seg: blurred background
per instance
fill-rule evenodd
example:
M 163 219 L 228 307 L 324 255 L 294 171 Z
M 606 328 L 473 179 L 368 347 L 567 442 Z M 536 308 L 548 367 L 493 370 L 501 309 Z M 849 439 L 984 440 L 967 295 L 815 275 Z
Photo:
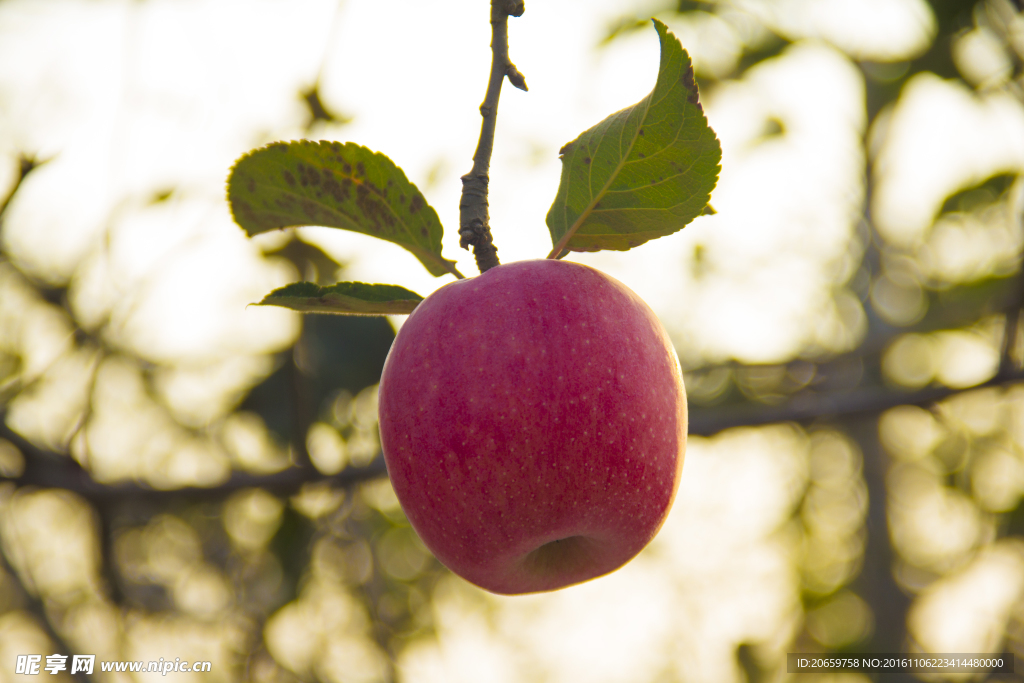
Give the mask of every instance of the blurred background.
M 664 19 L 693 57 L 705 110 L 725 152 L 712 215 L 635 250 L 569 256 L 611 273 L 647 299 L 669 330 L 685 370 L 692 425 L 681 490 L 662 533 L 633 563 L 605 578 L 551 594 L 511 598 L 490 595 L 449 574 L 421 545 L 401 511 L 379 459 L 375 384 L 400 319 L 309 316 L 246 305 L 291 280 L 398 283 L 426 295 L 452 278 L 433 279 L 401 248 L 359 235 L 313 227 L 247 239 L 231 220 L 223 194 L 228 169 L 243 152 L 271 141 L 300 138 L 352 140 L 390 155 L 425 193 L 447 227 L 444 254 L 475 274 L 471 255 L 457 247 L 459 176 L 470 168 L 490 59 L 487 0 L 0 0 L 0 681 L 14 682 L 16 654 L 95 654 L 98 660 L 209 659 L 212 681 L 363 683 L 485 682 L 716 683 L 786 680 L 786 652 L 1013 652 L 1024 657 L 1024 222 L 1024 14 L 1013 0 L 534 0 L 510 26 L 511 57 L 530 83 L 529 93 L 504 88 L 492 168 L 491 223 L 502 261 L 543 257 L 551 247 L 543 219 L 559 184 L 558 148 L 612 112 L 642 99 L 655 84 L 659 47 L 648 17 Z M 803 675 L 806 682 L 911 681 L 913 675 Z M 77 681 L 156 680 L 156 674 L 97 674 Z M 955 680 L 1021 680 L 976 674 Z

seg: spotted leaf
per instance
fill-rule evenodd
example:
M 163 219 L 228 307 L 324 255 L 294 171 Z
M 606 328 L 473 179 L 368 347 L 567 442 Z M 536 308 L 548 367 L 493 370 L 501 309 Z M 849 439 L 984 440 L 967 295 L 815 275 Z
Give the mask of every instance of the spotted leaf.
M 251 236 L 274 229 L 303 226 L 324 226 L 344 229 L 380 238 L 398 244 L 414 254 L 433 276 L 449 273 L 461 277 L 452 262 L 441 256 L 442 226 L 436 212 L 398 166 L 387 157 L 354 143 L 297 141 L 274 143 L 245 155 L 235 165 L 228 180 L 228 199 L 234 219 Z

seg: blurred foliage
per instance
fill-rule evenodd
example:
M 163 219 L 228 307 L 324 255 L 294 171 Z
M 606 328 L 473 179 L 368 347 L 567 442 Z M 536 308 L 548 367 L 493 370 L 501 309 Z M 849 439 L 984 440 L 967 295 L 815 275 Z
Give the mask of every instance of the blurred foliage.
M 663 653 L 649 671 L 629 671 L 622 680 L 779 680 L 787 651 L 1024 651 L 1024 279 L 1021 274 L 1023 178 L 1000 168 L 946 196 L 922 240 L 897 244 L 874 226 L 871 205 L 876 179 L 872 140 L 914 77 L 927 72 L 969 88 L 974 99 L 1000 92 L 1024 100 L 1024 15 L 1007 0 L 930 0 L 935 33 L 921 53 L 894 62 L 859 60 L 867 118 L 864 210 L 851 251 L 859 260 L 846 285 L 867 321 L 858 345 L 846 354 L 797 356 L 776 364 L 726 363 L 687 369 L 693 438 L 678 514 L 649 552 L 673 572 L 642 574 L 646 555 L 619 574 L 656 592 L 652 614 L 660 603 L 696 632 L 693 648 L 622 639 L 582 651 L 578 641 L 603 642 L 607 622 L 567 635 L 548 616 L 554 602 L 500 602 L 457 583 L 425 550 L 405 519 L 380 465 L 375 386 L 395 332 L 385 319 L 309 315 L 287 348 L 260 357 L 217 391 L 221 403 L 199 410 L 191 383 L 217 379 L 212 369 L 183 367 L 125 342 L 112 315 L 88 317 L 76 303 L 75 285 L 89 275 L 84 265 L 62 282 L 43 277 L 3 247 L 0 268 L 0 662 L 27 652 L 95 653 L 100 661 L 178 656 L 214 661 L 211 681 L 428 681 L 437 656 L 429 644 L 493 673 L 502 661 L 530 680 L 585 680 L 557 668 L 566 651 L 599 663 L 614 648 Z M 737 37 L 731 57 L 694 59 L 703 100 L 804 38 L 773 14 L 772 3 L 702 0 L 663 3 L 654 13 L 670 22 L 723 27 Z M 259 258 L 307 281 L 330 284 L 341 278 L 347 264 L 291 234 L 266 245 Z M 728 671 L 708 665 L 699 625 L 705 609 L 727 614 L 746 635 L 725 642 Z M 630 612 L 609 593 L 566 593 L 555 598 L 565 611 Z M 0 232 L 11 201 L 46 163 L 24 149 L 0 206 Z M 323 104 L 319 82 L 296 94 L 308 109 L 308 126 L 347 121 Z M 613 21 L 600 42 L 611 45 L 646 22 L 651 7 Z M 780 601 L 784 619 L 764 625 L 744 610 L 760 599 Z M 981 44 L 1001 67 L 987 70 L 963 56 Z M 789 139 L 785 120 L 771 118 L 760 141 Z M 748 583 L 771 587 L 768 597 L 744 593 Z M 155 202 L 175 202 L 175 190 L 159 190 Z M 757 567 L 759 583 L 733 571 Z M 810 3 L 787 3 L 791 12 L 810 12 Z M 698 246 L 693 268 L 710 268 Z M 790 588 L 797 609 L 785 611 Z M 5 663 L 0 680 L 14 680 Z

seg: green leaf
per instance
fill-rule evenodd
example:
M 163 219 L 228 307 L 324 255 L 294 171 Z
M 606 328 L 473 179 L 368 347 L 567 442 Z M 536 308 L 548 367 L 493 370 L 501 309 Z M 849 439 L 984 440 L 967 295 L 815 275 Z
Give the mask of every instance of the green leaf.
M 414 254 L 433 276 L 449 273 L 462 277 L 452 262 L 441 257 L 442 226 L 436 212 L 398 166 L 387 157 L 354 143 L 304 141 L 274 143 L 243 156 L 234 166 L 228 180 L 228 199 L 235 221 L 251 236 L 275 229 L 314 225 L 340 228 L 373 236 L 398 244 Z
M 378 315 L 409 314 L 424 299 L 419 295 L 398 285 L 371 284 L 356 282 L 342 282 L 327 286 L 321 286 L 311 282 L 297 282 L 272 291 L 258 305 L 274 305 L 304 312 L 373 316 Z
M 555 258 L 564 251 L 627 250 L 652 239 L 677 232 L 705 210 L 720 169 L 721 149 L 718 140 L 708 124 L 699 101 L 690 57 L 662 21 L 653 19 L 662 45 L 659 74 L 654 90 L 639 103 L 610 116 L 561 149 L 563 167 L 558 193 L 546 219 L 554 246 L 548 258 Z

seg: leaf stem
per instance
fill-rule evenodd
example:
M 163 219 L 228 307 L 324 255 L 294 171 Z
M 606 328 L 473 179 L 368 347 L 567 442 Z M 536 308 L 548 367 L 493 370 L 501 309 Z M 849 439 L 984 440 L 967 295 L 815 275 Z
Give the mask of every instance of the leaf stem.
M 508 16 L 520 16 L 525 12 L 524 0 L 491 0 L 492 52 L 492 65 L 485 99 L 479 110 L 483 119 L 478 145 L 473 158 L 474 163 L 471 171 L 462 177 L 463 189 L 460 204 L 460 246 L 468 250 L 471 245 L 480 273 L 500 264 L 490 231 L 487 198 L 489 179 L 489 167 L 492 151 L 501 86 L 506 76 L 516 88 L 526 91 L 527 87 L 523 76 L 508 58 Z

